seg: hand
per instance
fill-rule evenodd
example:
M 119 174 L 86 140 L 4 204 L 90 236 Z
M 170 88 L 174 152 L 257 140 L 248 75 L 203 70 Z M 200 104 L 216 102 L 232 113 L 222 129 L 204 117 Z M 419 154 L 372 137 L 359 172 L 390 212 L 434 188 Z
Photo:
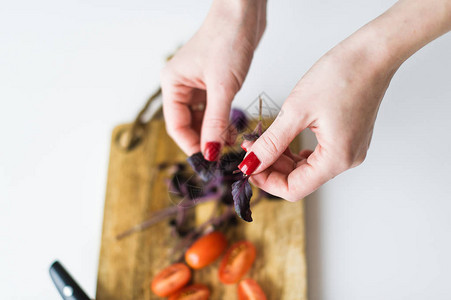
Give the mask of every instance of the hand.
M 324 183 L 338 174 L 363 162 L 369 146 L 379 105 L 391 79 L 392 73 L 382 72 L 372 60 L 371 52 L 357 51 L 346 44 L 336 47 L 319 60 L 298 83 L 285 102 L 277 118 L 256 142 L 252 144 L 248 142 L 243 145 L 250 154 L 250 164 L 246 165 L 246 157 L 239 168 L 246 174 L 254 173 L 250 179 L 252 183 L 270 193 L 291 201 L 298 200 L 311 193 Z M 305 150 L 293 155 L 287 148 L 293 139 L 307 127 L 315 133 L 318 143 L 315 151 Z M 261 164 L 253 172 L 252 168 L 257 165 L 259 160 Z
M 221 147 L 230 139 L 229 128 L 229 116 L 231 103 L 235 95 L 241 87 L 249 69 L 254 51 L 258 44 L 264 31 L 266 23 L 266 1 L 254 0 L 215 0 L 207 17 L 200 29 L 187 44 L 183 46 L 169 62 L 162 72 L 161 78 L 164 114 L 168 133 L 188 156 L 202 150 L 206 159 L 212 161 L 217 160 Z
M 283 105 L 280 113 L 271 126 L 253 144 L 248 142 L 243 145 L 248 153 L 239 167 L 246 175 L 254 174 L 249 178 L 252 183 L 270 193 L 292 201 L 301 199 L 335 176 L 346 170 L 362 163 L 365 158 L 372 136 L 374 124 L 380 103 L 395 72 L 405 60 L 423 46 L 451 29 L 451 0 L 432 0 L 427 2 L 420 0 L 401 0 L 385 13 L 368 24 L 330 51 L 316 63 L 298 83 Z M 315 151 L 305 150 L 293 155 L 288 148 L 293 138 L 306 128 L 310 128 L 315 133 L 318 143 Z

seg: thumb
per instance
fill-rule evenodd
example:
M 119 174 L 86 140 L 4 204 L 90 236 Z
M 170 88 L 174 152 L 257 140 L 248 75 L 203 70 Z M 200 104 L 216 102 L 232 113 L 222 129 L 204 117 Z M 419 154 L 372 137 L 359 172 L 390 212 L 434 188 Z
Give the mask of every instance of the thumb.
M 298 115 L 297 110 L 293 106 L 291 102 L 286 101 L 277 117 L 267 130 L 259 137 L 247 151 L 247 155 L 238 167 L 244 174 L 249 175 L 262 172 L 270 166 L 282 155 L 289 145 L 298 134 L 308 126 L 306 115 Z
M 210 88 L 207 87 L 207 103 L 202 125 L 201 136 L 201 149 L 203 150 L 203 154 L 206 160 L 211 161 L 216 161 L 218 158 L 223 146 L 229 139 L 230 132 L 229 127 L 229 116 L 231 107 L 231 103 L 234 96 L 233 90 L 228 90 L 223 86 L 213 86 Z

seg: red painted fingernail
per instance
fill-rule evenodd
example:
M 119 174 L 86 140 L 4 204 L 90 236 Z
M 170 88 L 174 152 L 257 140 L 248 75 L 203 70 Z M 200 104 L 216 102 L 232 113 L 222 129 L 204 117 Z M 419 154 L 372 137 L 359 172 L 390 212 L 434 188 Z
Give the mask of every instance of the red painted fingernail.
M 243 173 L 247 175 L 251 175 L 260 164 L 261 163 L 260 161 L 254 153 L 255 152 L 250 152 L 241 163 L 238 167 Z
M 207 142 L 205 147 L 204 154 L 205 159 L 209 161 L 216 161 L 218 158 L 221 148 L 221 147 L 220 143 L 216 142 Z
M 243 150 L 247 152 L 247 151 L 246 147 L 242 144 L 240 145 Z

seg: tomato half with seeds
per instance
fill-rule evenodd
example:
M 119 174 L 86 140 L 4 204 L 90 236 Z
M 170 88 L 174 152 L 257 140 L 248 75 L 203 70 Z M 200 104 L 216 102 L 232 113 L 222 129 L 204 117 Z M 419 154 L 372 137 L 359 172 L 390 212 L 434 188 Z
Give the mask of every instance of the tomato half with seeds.
M 174 295 L 170 296 L 169 300 L 208 300 L 210 296 L 210 291 L 207 286 L 206 286 L 202 284 L 195 284 L 188 286 L 175 293 Z
M 169 296 L 183 287 L 188 283 L 191 277 L 191 270 L 183 263 L 177 263 L 167 267 L 158 273 L 154 278 L 151 284 L 151 288 L 154 293 L 159 296 L 164 297 Z
M 267 300 L 266 296 L 261 288 L 256 281 L 250 278 L 248 278 L 241 281 L 240 282 L 238 286 L 238 299 L 241 300 Z
M 241 241 L 234 244 L 228 249 L 221 262 L 219 269 L 219 278 L 222 283 L 229 284 L 237 283 L 248 271 L 251 267 L 255 259 L 256 255 L 256 248 L 251 242 L 247 241 Z
M 227 240 L 223 233 L 218 231 L 214 231 L 201 237 L 195 242 L 192 245 L 185 253 L 185 260 L 189 266 L 195 269 L 199 269 L 204 267 L 210 264 L 216 260 L 222 253 L 225 249 L 227 245 Z

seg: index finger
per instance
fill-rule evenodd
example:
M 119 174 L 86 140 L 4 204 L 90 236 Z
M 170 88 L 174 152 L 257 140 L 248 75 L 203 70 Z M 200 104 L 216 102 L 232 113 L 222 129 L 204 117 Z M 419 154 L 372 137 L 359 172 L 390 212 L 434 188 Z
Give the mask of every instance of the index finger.
M 192 128 L 193 118 L 188 102 L 192 92 L 192 88 L 186 86 L 170 84 L 162 84 L 163 104 L 163 111 L 167 132 L 183 151 L 189 156 L 200 151 L 200 135 Z
M 322 147 L 318 145 L 314 152 L 307 158 L 298 163 L 297 167 L 289 173 L 283 173 L 270 168 L 260 173 L 251 176 L 250 180 L 253 184 L 271 194 L 275 195 L 292 202 L 297 201 L 303 198 L 318 189 L 323 184 L 334 177 L 336 173 L 334 165 L 329 162 Z

